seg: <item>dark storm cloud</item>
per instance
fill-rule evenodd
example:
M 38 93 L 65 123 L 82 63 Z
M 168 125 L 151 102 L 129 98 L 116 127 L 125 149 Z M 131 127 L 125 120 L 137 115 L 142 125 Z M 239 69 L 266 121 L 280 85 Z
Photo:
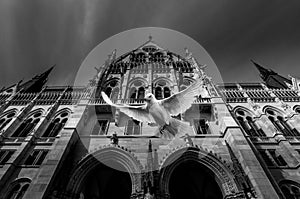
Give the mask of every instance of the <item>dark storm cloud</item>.
M 0 50 L 0 85 L 7 85 L 17 82 L 22 78 L 27 79 L 45 70 L 53 64 L 58 64 L 50 78 L 50 84 L 72 84 L 76 71 L 87 54 L 98 44 L 112 35 L 128 29 L 149 26 L 156 26 L 174 29 L 190 36 L 201 44 L 210 54 L 215 61 L 221 72 L 225 81 L 258 81 L 257 73 L 248 60 L 253 58 L 262 63 L 285 75 L 289 73 L 299 75 L 300 47 L 299 1 L 222 0 L 207 0 L 203 1 L 195 0 L 182 0 L 178 1 L 170 0 L 135 1 L 115 0 L 104 0 L 100 1 L 92 0 L 61 0 L 57 1 L 41 0 L 22 1 L 12 0 L 1 0 L 0 5 L 0 39 L 1 43 Z

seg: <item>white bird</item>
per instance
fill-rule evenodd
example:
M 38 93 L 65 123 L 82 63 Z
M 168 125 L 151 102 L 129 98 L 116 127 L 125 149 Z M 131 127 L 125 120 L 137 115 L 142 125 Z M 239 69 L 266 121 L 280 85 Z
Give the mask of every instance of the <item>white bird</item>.
M 192 104 L 197 96 L 207 92 L 203 86 L 203 82 L 201 79 L 197 79 L 194 83 L 184 90 L 173 95 L 167 98 L 158 101 L 152 93 L 146 94 L 145 98 L 146 104 L 140 106 L 120 105 L 114 104 L 104 92 L 101 92 L 102 97 L 106 103 L 117 108 L 122 112 L 126 114 L 130 117 L 138 121 L 152 124 L 155 123 L 160 126 L 159 133 L 170 133 L 174 136 L 178 133 L 187 133 L 185 132 L 188 128 L 188 125 L 179 120 L 170 116 L 176 116 L 179 114 L 183 113 L 192 106 Z

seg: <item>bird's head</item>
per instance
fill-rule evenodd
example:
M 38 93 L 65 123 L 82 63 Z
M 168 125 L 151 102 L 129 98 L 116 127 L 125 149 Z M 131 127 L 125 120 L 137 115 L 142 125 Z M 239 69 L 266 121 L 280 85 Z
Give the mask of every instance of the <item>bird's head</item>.
M 147 93 L 149 94 L 146 94 L 144 99 L 147 101 L 151 101 L 155 99 L 154 95 L 151 93 Z

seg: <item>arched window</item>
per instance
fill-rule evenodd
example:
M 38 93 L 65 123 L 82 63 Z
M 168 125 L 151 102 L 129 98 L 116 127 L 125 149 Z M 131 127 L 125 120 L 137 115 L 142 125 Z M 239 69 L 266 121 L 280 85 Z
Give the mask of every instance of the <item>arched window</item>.
M 131 99 L 143 99 L 145 95 L 145 84 L 141 81 L 137 80 L 135 81 L 131 84 L 130 89 L 129 96 L 127 96 Z
M 269 108 L 265 110 L 265 112 L 269 119 L 271 121 L 278 131 L 282 132 L 284 136 L 300 136 L 300 134 L 295 128 L 288 124 L 288 123 L 281 113 L 278 111 L 274 110 L 270 108 Z
M 164 62 L 164 54 L 162 52 L 158 52 L 156 53 L 151 55 L 150 60 L 152 62 Z
M 130 58 L 131 62 L 135 62 L 142 63 L 146 62 L 146 54 L 144 52 L 140 52 L 136 54 L 132 53 Z
M 170 87 L 164 87 L 164 93 L 163 91 L 164 95 L 164 98 L 170 97 L 171 96 L 171 92 L 169 88 Z
M 31 182 L 31 180 L 26 178 L 21 178 L 23 179 L 19 179 L 13 182 L 12 182 L 7 195 L 5 198 L 6 199 L 22 199 L 29 186 Z
M 101 119 L 103 120 L 97 120 L 92 131 L 92 135 L 106 135 L 106 134 L 108 130 L 109 124 L 109 120 L 105 120 Z
M 132 119 L 128 120 L 126 128 L 126 133 L 124 134 L 129 135 L 140 135 L 141 133 L 141 125 L 142 123 L 136 120 Z
M 119 88 L 118 87 L 114 87 L 116 88 L 113 88 L 111 95 L 111 99 L 115 100 L 118 99 L 119 92 Z
M 155 87 L 155 97 L 158 99 L 163 99 L 163 95 L 162 88 L 158 86 L 159 87 Z
M 294 109 L 296 113 L 300 114 L 300 106 L 296 106 L 296 108 Z
M 142 52 L 140 54 L 139 52 L 136 56 L 136 62 L 142 62 L 142 63 L 146 62 L 146 54 Z
M 69 112 L 65 111 L 63 112 L 62 112 L 53 119 L 46 130 L 42 136 L 43 137 L 56 137 L 61 130 L 63 128 L 67 121 L 69 116 Z
M 298 183 L 288 180 L 286 180 L 280 183 L 280 187 L 284 195 L 287 199 L 299 199 L 300 197 L 300 185 Z
M 0 131 L 11 122 L 13 118 L 16 114 L 16 111 L 10 111 L 6 113 L 1 117 L 0 122 Z
M 239 123 L 244 130 L 249 136 L 254 137 L 266 137 L 266 135 L 258 124 L 256 124 L 252 117 L 252 115 L 248 112 L 242 109 L 237 109 L 235 112 L 235 114 Z
M 186 86 L 188 86 L 194 82 L 190 79 L 186 78 L 185 79 L 184 77 L 183 82 L 182 84 Z
M 170 87 L 165 80 L 161 80 L 157 81 L 154 85 L 154 94 L 157 99 L 163 99 L 168 97 L 171 96 L 171 92 Z
M 196 132 L 196 134 L 210 134 L 208 122 L 206 119 L 194 119 L 194 125 Z
M 180 86 L 180 91 L 181 91 L 187 88 L 187 86 L 183 85 Z
M 111 81 L 105 85 L 105 87 L 104 91 L 108 97 L 112 98 L 113 99 L 117 99 L 112 97 L 117 97 L 119 90 L 117 86 L 118 86 L 118 80 L 113 80 Z
M 42 113 L 43 112 L 39 111 L 35 113 L 30 115 L 31 116 L 27 117 L 15 131 L 12 135 L 11 137 L 26 137 L 35 127 L 39 122 L 40 121 L 42 116 Z

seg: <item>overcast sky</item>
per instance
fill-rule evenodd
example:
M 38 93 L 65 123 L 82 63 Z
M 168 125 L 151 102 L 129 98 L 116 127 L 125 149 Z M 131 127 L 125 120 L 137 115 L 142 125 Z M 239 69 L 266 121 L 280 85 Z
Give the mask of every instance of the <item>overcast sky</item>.
M 8 86 L 22 79 L 26 80 L 39 73 L 43 72 L 53 64 L 57 65 L 50 77 L 49 84 L 54 85 L 60 84 L 64 85 L 73 83 L 76 73 L 82 62 L 91 50 L 100 43 L 113 35 L 129 29 L 148 26 L 168 28 L 184 33 L 192 38 L 205 48 L 218 67 L 225 82 L 247 82 L 260 81 L 258 73 L 249 60 L 253 59 L 267 66 L 284 75 L 290 75 L 300 76 L 300 0 L 294 0 L 208 0 L 202 1 L 196 0 L 81 0 L 0 0 L 0 86 Z

